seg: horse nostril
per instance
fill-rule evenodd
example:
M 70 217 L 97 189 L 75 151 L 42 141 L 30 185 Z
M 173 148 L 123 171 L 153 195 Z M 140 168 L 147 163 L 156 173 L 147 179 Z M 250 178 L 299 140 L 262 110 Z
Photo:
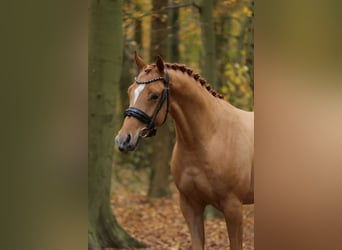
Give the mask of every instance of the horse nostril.
M 128 135 L 118 135 L 116 139 L 116 141 L 118 148 L 121 152 L 127 153 L 127 152 L 132 150 L 133 148 L 134 150 L 134 145 L 132 145 L 130 144 L 132 139 L 133 138 L 131 134 L 126 134 Z
M 131 139 L 131 135 L 129 134 L 128 134 L 124 144 L 128 144 L 129 143 Z

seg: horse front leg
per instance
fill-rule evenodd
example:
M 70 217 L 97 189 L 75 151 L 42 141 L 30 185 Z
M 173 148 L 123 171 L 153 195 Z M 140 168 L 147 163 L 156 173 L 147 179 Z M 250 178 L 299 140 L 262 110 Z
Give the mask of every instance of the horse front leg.
M 234 198 L 227 201 L 224 208 L 224 213 L 227 227 L 230 244 L 230 250 L 242 250 L 243 234 L 243 224 L 242 207 L 242 203 L 236 198 Z
M 181 210 L 186 221 L 190 232 L 192 245 L 192 250 L 203 250 L 204 248 L 204 223 L 203 218 L 204 206 L 192 200 L 190 200 L 186 197 L 184 195 L 180 194 L 180 204 Z

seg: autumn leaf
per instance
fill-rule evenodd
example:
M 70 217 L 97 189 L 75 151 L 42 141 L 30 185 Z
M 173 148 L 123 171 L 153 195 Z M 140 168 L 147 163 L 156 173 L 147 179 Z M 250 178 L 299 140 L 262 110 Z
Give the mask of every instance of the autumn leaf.
M 120 225 L 132 236 L 148 245 L 148 250 L 185 250 L 190 249 L 191 243 L 190 234 L 180 209 L 179 204 L 179 195 L 174 184 L 171 188 L 173 194 L 171 198 L 165 198 L 153 199 L 146 197 L 146 193 L 133 193 L 130 188 L 122 186 L 116 186 L 116 191 L 112 198 L 112 204 L 113 211 Z M 229 242 L 226 227 L 226 223 L 222 217 L 217 219 L 205 221 L 206 246 L 208 250 L 218 250 L 229 249 Z M 254 205 L 243 207 L 244 243 L 245 245 L 244 250 L 250 250 L 254 249 Z M 141 182 L 139 184 L 135 183 L 137 190 L 147 190 L 147 173 L 142 171 L 137 175 L 142 176 L 142 172 L 146 177 L 145 184 Z M 128 173 L 127 178 L 131 178 Z

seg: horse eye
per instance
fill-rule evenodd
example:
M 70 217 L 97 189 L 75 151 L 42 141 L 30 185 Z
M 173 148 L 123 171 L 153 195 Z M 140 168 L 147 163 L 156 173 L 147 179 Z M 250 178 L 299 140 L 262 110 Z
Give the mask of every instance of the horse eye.
M 159 95 L 157 94 L 152 94 L 150 98 L 152 100 L 157 100 L 159 97 Z

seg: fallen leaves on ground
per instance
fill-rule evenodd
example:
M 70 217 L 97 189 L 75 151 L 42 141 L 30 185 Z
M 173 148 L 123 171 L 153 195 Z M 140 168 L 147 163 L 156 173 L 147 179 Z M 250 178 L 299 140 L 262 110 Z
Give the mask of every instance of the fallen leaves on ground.
M 112 198 L 112 205 L 113 211 L 120 225 L 132 236 L 138 240 L 148 245 L 148 250 L 186 250 L 191 249 L 190 236 L 187 226 L 180 210 L 178 199 L 179 197 L 177 191 L 173 191 L 172 198 L 151 199 L 142 194 L 126 193 L 115 194 Z M 224 217 L 205 221 L 205 238 L 207 250 L 229 250 L 229 244 Z M 243 215 L 243 228 L 244 232 L 243 239 L 243 250 L 249 250 L 254 249 L 254 205 L 244 206 Z

